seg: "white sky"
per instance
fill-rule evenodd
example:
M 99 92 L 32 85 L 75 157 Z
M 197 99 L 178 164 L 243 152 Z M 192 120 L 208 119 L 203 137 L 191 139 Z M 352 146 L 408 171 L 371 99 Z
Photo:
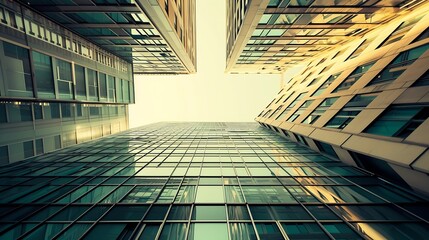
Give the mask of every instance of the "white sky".
M 246 74 L 225 74 L 226 31 L 225 0 L 197 0 L 197 14 L 196 18 L 197 26 L 197 73 L 190 75 L 141 75 L 135 76 L 136 103 L 130 106 L 130 128 L 151 123 L 165 121 L 254 121 L 255 118 L 275 96 L 280 89 L 280 75 Z

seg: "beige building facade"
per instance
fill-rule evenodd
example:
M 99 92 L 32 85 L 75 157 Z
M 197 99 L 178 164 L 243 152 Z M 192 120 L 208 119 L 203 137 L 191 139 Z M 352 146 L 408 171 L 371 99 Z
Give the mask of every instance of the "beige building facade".
M 256 118 L 260 124 L 309 147 L 353 165 L 360 167 L 387 178 L 407 188 L 412 188 L 429 194 L 428 182 L 429 164 L 429 50 L 429 16 L 428 12 L 429 6 L 426 2 L 418 6 L 411 12 L 396 15 L 394 19 L 381 25 L 358 38 L 337 46 L 329 51 L 324 51 L 302 63 L 305 67 L 283 87 L 276 97 Z

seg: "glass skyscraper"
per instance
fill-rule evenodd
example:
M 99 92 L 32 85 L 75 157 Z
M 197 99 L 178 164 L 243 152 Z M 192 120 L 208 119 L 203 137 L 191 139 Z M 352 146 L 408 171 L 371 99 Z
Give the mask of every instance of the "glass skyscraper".
M 261 239 L 425 239 L 429 233 L 427 200 L 403 188 L 377 177 L 371 173 L 345 164 L 331 156 L 318 153 L 304 146 L 274 134 L 255 123 L 159 123 L 138 128 L 15 163 L 0 168 L 0 222 L 0 239 L 170 239 L 234 240 Z

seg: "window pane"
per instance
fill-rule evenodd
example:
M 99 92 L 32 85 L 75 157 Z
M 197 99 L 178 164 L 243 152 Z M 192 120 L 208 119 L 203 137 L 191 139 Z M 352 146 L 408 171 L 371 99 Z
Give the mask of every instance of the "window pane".
M 324 227 L 334 238 L 339 239 L 364 239 L 361 237 L 355 232 L 347 225 L 344 223 L 327 223 L 322 225 L 324 226 Z
M 186 223 L 169 223 L 165 224 L 160 235 L 159 240 L 185 240 L 186 228 L 187 228 Z
M 91 231 L 82 239 L 90 239 L 97 240 L 101 238 L 104 240 L 129 239 L 133 231 L 136 226 L 136 224 L 124 224 L 126 223 L 121 224 L 117 223 L 113 224 L 108 224 L 100 223 L 91 229 Z
M 353 223 L 359 231 L 369 239 L 387 239 L 391 240 L 414 239 L 426 239 L 429 233 L 429 229 L 428 229 L 426 224 L 418 223 Z
M 261 240 L 282 240 L 284 239 L 280 231 L 275 223 L 256 223 L 256 229 Z
M 25 239 L 50 239 L 60 232 L 61 230 L 65 228 L 68 224 L 44 224 L 40 226 L 30 234 L 25 237 Z
M 244 203 L 244 197 L 239 186 L 225 186 L 225 194 L 227 203 Z
M 282 226 L 290 240 L 298 239 L 303 240 L 301 239 L 306 239 L 310 240 L 315 239 L 330 239 L 323 231 L 318 224 L 314 223 L 282 223 Z
M 138 186 L 132 190 L 122 201 L 122 202 L 133 203 L 138 203 L 136 202 L 143 203 L 151 203 L 155 201 L 161 190 L 161 186 L 152 186 L 148 187 L 144 186 Z
M 196 224 L 191 224 L 190 231 L 188 239 L 191 240 L 229 240 L 228 235 L 227 224 L 225 223 L 194 223 Z
M 171 208 L 171 209 L 167 219 L 170 220 L 188 220 L 190 215 L 191 210 L 191 206 L 189 205 L 176 205 Z
M 110 207 L 111 206 L 95 206 L 83 216 L 80 220 L 85 221 L 95 221 L 99 219 Z
M 56 221 L 73 221 L 76 219 L 85 212 L 88 208 L 87 206 L 68 206 L 59 213 L 57 214 L 52 218 L 49 220 Z
M 163 206 L 157 205 L 153 205 L 155 206 L 152 206 L 145 218 L 145 220 L 162 220 L 164 219 L 167 212 L 169 208 L 169 206 L 167 205 Z
M 139 240 L 155 240 L 155 238 L 159 230 L 160 226 L 159 224 L 148 224 L 144 226 L 144 229 L 142 233 L 139 238 Z
M 251 223 L 231 223 L 230 226 L 230 230 L 231 240 L 257 240 L 257 237 L 255 232 Z
M 86 99 L 86 86 L 85 69 L 84 67 L 77 65 L 75 65 L 75 69 L 76 93 L 77 94 L 76 98 L 79 99 Z
M 72 72 L 72 68 L 70 63 L 59 59 L 56 59 L 57 69 L 56 67 L 57 73 L 57 79 L 58 89 L 60 96 L 60 98 L 65 99 L 72 99 L 73 97 L 73 85 Z
M 196 203 L 223 203 L 224 201 L 223 191 L 222 186 L 198 186 L 196 198 Z
M 32 54 L 33 57 L 34 71 L 37 84 L 37 90 L 42 98 L 54 98 L 55 91 L 54 90 L 54 84 L 52 66 L 51 57 L 47 55 L 33 51 Z
M 141 220 L 146 212 L 148 208 L 148 206 L 135 206 L 129 205 L 131 206 L 126 205 L 128 206 L 116 206 L 111 210 L 110 210 L 107 214 L 103 219 L 104 220 L 116 220 L 114 221 L 123 220 L 130 220 L 128 221 L 137 220 Z
M 233 206 L 229 205 L 228 208 L 228 216 L 230 220 L 250 220 L 250 217 L 246 206 Z
M 197 206 L 199 205 L 195 206 L 192 215 L 192 220 L 225 220 L 226 222 L 226 211 L 225 206 Z
M 179 190 L 179 191 L 175 200 L 175 202 L 182 203 L 190 203 L 194 201 L 196 193 L 196 186 L 184 185 L 182 185 Z
M 33 97 L 33 87 L 32 83 L 30 63 L 28 50 L 6 42 L 3 42 L 3 47 L 4 55 L 0 54 L 0 55 L 4 61 L 2 61 L 4 74 L 6 77 L 4 80 L 6 88 L 7 93 L 5 94 L 8 96 L 23 96 Z M 0 78 L 4 78 L 1 75 Z
M 73 224 L 73 225 L 60 235 L 59 239 L 65 239 L 69 240 L 78 239 L 91 227 L 91 224 Z

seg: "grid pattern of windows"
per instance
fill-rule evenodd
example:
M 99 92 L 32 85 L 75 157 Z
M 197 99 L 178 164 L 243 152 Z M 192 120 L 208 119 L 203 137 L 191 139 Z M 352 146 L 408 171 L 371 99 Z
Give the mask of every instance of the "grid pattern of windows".
M 308 59 L 315 57 L 321 52 L 327 51 L 347 43 L 363 36 L 375 28 L 395 18 L 401 10 L 411 10 L 424 3 L 424 0 L 417 0 L 412 3 L 408 1 L 399 0 L 394 2 L 386 0 L 374 1 L 353 1 L 341 0 L 337 1 L 311 0 L 291 0 L 283 1 L 274 0 L 265 2 L 239 1 L 230 1 L 227 8 L 228 19 L 227 28 L 228 43 L 227 50 L 227 56 L 231 56 L 227 68 L 235 72 L 252 72 L 275 73 L 281 72 Z M 400 40 L 422 17 L 422 15 L 415 18 L 408 19 L 401 24 L 382 45 L 385 46 Z M 360 46 L 354 46 L 353 52 L 349 52 L 345 59 L 350 60 L 357 58 L 363 51 L 367 51 L 368 47 L 374 39 L 360 39 Z M 251 21 L 247 21 L 247 24 L 242 24 L 244 19 L 250 19 L 259 20 L 256 27 L 250 26 Z M 399 12 L 387 12 L 386 8 L 396 7 Z M 338 13 L 337 9 L 342 7 L 343 11 Z
M 0 168 L 1 191 L 0 208 L 0 238 L 49 239 L 53 238 L 118 239 L 251 239 L 353 239 L 376 238 L 381 235 L 389 239 L 422 239 L 429 234 L 428 226 L 420 206 L 427 203 L 425 199 L 358 169 L 320 155 L 311 150 L 275 135 L 252 123 L 168 123 L 151 125 L 81 145 L 77 145 L 25 161 Z M 401 232 L 394 230 L 401 225 Z
M 180 27 L 175 28 L 179 37 L 172 39 L 181 42 L 180 49 L 186 52 L 184 56 L 178 56 L 177 49 L 172 48 L 173 44 L 165 39 L 164 34 L 160 33 L 148 17 L 134 1 L 111 0 L 107 1 L 91 1 L 91 4 L 77 1 L 49 1 L 30 0 L 26 1 L 17 1 L 0 4 L 0 23 L 14 30 L 20 34 L 24 33 L 45 43 L 59 47 L 64 51 L 68 51 L 123 72 L 129 72 L 131 68 L 130 62 L 133 62 L 134 72 L 141 73 L 188 73 L 193 71 L 196 57 L 195 44 L 195 1 L 188 1 L 183 5 L 186 10 L 180 13 Z M 26 6 L 27 4 L 40 12 L 43 16 L 29 10 Z M 186 55 L 192 64 L 185 63 L 180 59 Z M 157 17 L 161 17 L 168 21 L 170 18 L 162 13 Z M 80 36 L 90 39 L 92 43 L 79 37 Z M 62 27 L 70 29 L 78 35 L 72 33 Z M 179 5 L 172 9 L 182 9 Z M 144 10 L 153 12 L 153 8 Z M 52 19 L 55 23 L 45 18 Z

